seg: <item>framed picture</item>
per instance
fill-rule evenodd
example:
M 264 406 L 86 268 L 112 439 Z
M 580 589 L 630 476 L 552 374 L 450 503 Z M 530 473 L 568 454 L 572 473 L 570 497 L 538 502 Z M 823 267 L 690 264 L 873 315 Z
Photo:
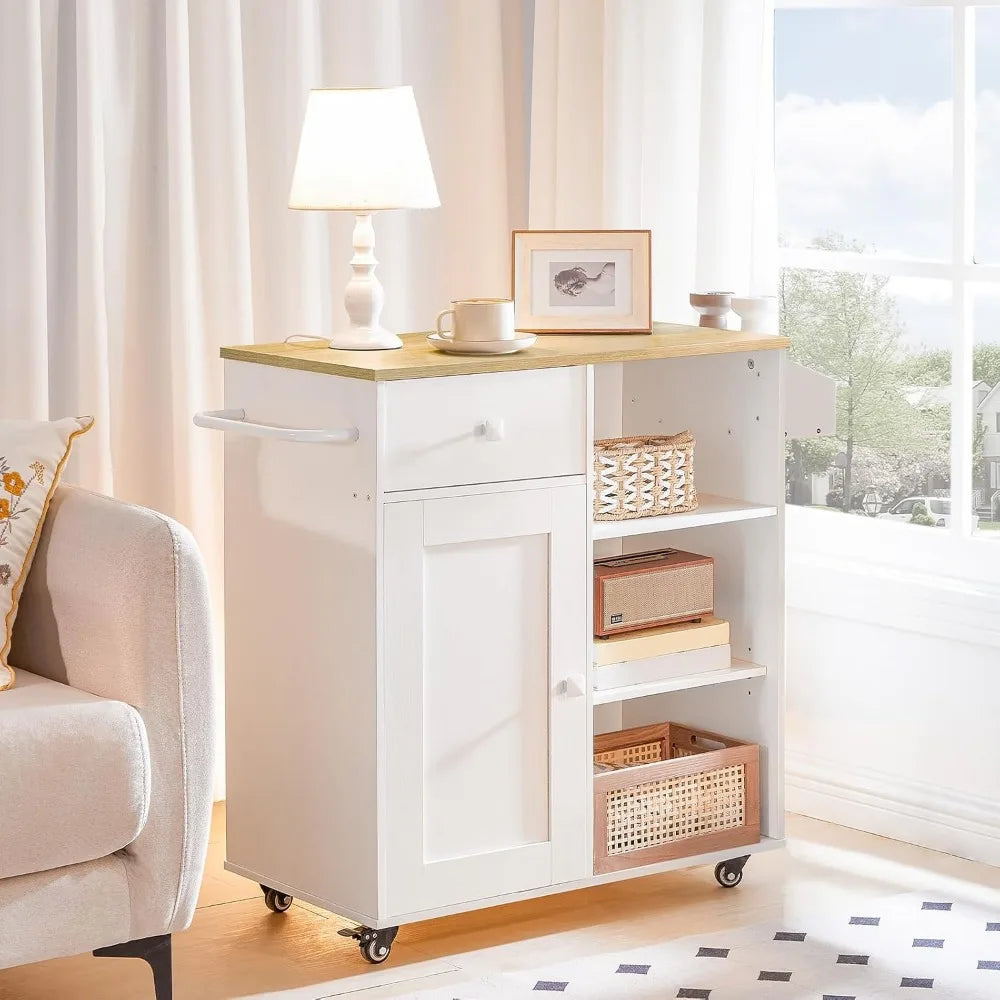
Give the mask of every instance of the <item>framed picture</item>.
M 512 297 L 515 303 L 515 329 L 536 333 L 651 333 L 651 312 L 651 232 L 647 230 L 566 231 L 544 230 L 519 230 L 512 233 Z

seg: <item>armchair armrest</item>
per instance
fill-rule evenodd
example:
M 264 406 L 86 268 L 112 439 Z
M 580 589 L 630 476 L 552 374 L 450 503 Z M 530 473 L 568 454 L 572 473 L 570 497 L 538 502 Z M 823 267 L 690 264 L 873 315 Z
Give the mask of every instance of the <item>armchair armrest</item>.
M 23 592 L 13 634 L 12 664 L 98 696 L 130 703 L 140 712 L 146 728 L 151 760 L 151 800 L 147 824 L 134 843 L 120 852 L 129 881 L 132 940 L 172 932 L 190 924 L 204 864 L 212 804 L 213 741 L 211 625 L 207 583 L 200 553 L 188 530 L 158 513 L 78 489 L 61 486 L 54 496 Z

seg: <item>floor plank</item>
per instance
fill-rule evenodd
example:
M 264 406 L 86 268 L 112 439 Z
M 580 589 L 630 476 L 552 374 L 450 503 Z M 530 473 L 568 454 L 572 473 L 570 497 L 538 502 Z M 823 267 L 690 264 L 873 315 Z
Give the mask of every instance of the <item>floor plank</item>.
M 720 890 L 708 869 L 681 871 L 404 926 L 387 965 L 376 968 L 364 965 L 354 944 L 336 934 L 346 921 L 311 906 L 295 904 L 287 914 L 275 915 L 266 909 L 257 885 L 224 871 L 224 807 L 215 810 L 207 867 L 192 929 L 175 938 L 175 1000 L 228 1000 L 252 996 L 299 1000 L 359 996 L 375 1000 L 457 980 L 692 934 L 810 913 L 828 906 L 915 890 L 939 891 L 955 898 L 1000 901 L 1000 870 L 800 817 L 790 817 L 788 849 L 753 857 L 738 890 Z M 0 1000 L 50 1000 L 55 997 L 89 1000 L 141 1000 L 152 995 L 149 973 L 141 962 L 79 956 L 0 972 Z

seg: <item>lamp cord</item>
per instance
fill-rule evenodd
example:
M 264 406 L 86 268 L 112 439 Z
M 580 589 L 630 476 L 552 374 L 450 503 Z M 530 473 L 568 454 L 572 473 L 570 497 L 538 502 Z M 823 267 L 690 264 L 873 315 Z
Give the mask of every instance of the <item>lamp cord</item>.
M 328 347 L 330 343 L 330 339 L 311 335 L 292 335 L 285 338 L 284 343 L 291 343 L 301 341 L 320 341 L 326 343 Z

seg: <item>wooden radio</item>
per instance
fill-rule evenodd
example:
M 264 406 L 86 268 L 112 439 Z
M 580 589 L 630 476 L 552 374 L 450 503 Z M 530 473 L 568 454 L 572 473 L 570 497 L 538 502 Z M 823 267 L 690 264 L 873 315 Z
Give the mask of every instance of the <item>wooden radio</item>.
M 601 637 L 674 623 L 697 620 L 714 613 L 714 560 L 710 557 L 669 548 L 626 556 L 599 559 L 594 561 L 594 634 Z

